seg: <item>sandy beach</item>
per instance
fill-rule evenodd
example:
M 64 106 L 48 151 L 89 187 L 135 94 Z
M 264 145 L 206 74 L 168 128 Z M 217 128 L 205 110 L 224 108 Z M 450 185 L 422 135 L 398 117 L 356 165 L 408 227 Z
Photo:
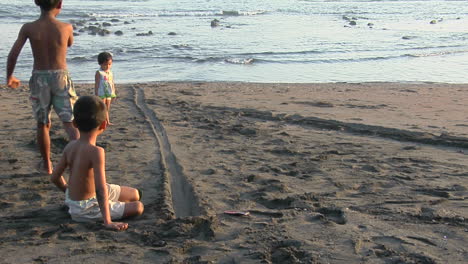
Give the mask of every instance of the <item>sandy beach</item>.
M 13 90 L 0 85 L 0 149 L 0 263 L 468 263 L 468 84 L 399 83 L 259 84 L 255 83 L 156 82 L 152 83 L 117 84 L 119 98 L 110 112 L 112 124 L 97 142 L 106 149 L 107 173 L 108 182 L 136 187 L 143 190 L 144 215 L 128 221 L 129 229 L 123 233 L 104 229 L 100 223 L 76 223 L 71 220 L 63 203 L 64 195 L 36 167 L 40 159 L 35 138 L 35 122 L 32 116 L 27 87 Z M 55 164 L 67 140 L 57 116 L 52 113 L 52 157 Z M 92 94 L 92 84 L 75 84 L 80 95 Z M 243 216 L 226 214 L 226 210 L 248 212 Z

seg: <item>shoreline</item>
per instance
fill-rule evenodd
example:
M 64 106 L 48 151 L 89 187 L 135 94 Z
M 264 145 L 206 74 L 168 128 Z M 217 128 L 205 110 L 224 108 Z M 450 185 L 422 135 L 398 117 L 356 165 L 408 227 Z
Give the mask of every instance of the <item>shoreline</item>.
M 2 254 L 5 262 L 26 263 L 36 261 L 55 263 L 66 259 L 72 263 L 94 260 L 139 262 L 244 263 L 346 263 L 369 262 L 442 263 L 463 263 L 468 255 L 468 217 L 466 210 L 468 194 L 466 145 L 459 145 L 467 140 L 467 84 L 340 83 L 302 84 L 223 82 L 154 82 L 148 83 L 116 84 L 120 98 L 111 108 L 112 125 L 97 142 L 106 149 L 108 182 L 143 188 L 145 211 L 143 217 L 129 220 L 129 231 L 121 232 L 106 231 L 98 224 L 79 224 L 71 221 L 62 205 L 63 195 L 48 182 L 48 178 L 33 171 L 34 162 L 39 156 L 35 148 L 35 128 L 25 87 L 17 91 L 0 86 L 2 128 L 0 137 L 2 180 L 0 190 Z M 444 140 L 460 140 L 454 148 L 397 137 L 392 139 L 379 135 L 377 128 L 427 141 L 431 136 Z M 53 114 L 52 155 L 54 164 L 66 141 L 57 116 Z M 92 84 L 74 83 L 78 92 L 89 95 L 92 91 Z M 251 215 L 244 217 L 223 214 L 228 210 L 248 211 Z
M 151 84 L 170 83 L 174 84 L 183 83 L 205 83 L 209 84 L 222 83 L 242 83 L 246 84 L 269 85 L 318 85 L 335 84 L 339 85 L 356 84 L 374 84 L 379 85 L 394 84 L 413 85 L 411 84 L 422 85 L 468 85 L 468 83 L 452 82 L 443 82 L 421 81 L 384 81 L 344 82 L 301 82 L 297 83 L 293 82 L 260 82 L 238 81 L 215 81 L 193 80 L 168 80 L 164 81 L 137 81 L 119 82 L 115 85 L 124 85 Z M 84 85 L 90 85 L 94 83 L 91 81 L 74 81 L 75 84 Z

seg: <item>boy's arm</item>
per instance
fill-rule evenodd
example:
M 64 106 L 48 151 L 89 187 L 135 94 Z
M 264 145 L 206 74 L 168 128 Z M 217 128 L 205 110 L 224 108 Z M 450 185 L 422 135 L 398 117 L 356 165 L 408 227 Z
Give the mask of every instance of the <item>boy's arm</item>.
M 8 56 L 7 63 L 7 73 L 6 77 L 7 85 L 12 88 L 16 88 L 20 85 L 20 81 L 16 78 L 13 75 L 14 70 L 17 62 L 18 57 L 24 45 L 28 38 L 26 32 L 26 25 L 22 25 L 24 26 L 21 28 L 17 38 L 10 51 Z
M 67 167 L 67 162 L 65 150 L 58 164 L 53 171 L 52 175 L 51 176 L 51 182 L 53 182 L 58 188 L 64 192 L 65 192 L 68 187 L 67 183 L 64 177 L 62 176 L 64 172 Z
M 68 26 L 68 29 L 70 33 L 69 32 L 69 37 L 67 45 L 68 45 L 68 47 L 72 46 L 74 41 L 73 30 L 73 26 L 70 24 L 66 25 Z
M 98 96 L 98 89 L 100 82 L 99 84 L 100 80 L 100 76 L 99 71 L 96 71 L 95 78 L 95 95 Z
M 107 228 L 118 230 L 125 230 L 129 227 L 127 223 L 112 222 L 110 214 L 108 195 L 108 190 L 106 185 L 105 168 L 105 154 L 104 149 L 98 147 L 93 160 L 93 168 L 95 180 L 95 186 L 96 194 L 99 205 L 104 223 Z

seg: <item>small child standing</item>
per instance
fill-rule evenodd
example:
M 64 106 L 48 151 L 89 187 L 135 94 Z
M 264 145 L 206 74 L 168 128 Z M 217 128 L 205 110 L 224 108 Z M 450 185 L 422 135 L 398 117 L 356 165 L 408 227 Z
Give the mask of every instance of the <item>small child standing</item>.
M 78 99 L 73 110 L 74 119 L 73 123 L 81 133 L 81 137 L 68 143 L 63 152 L 61 159 L 52 174 L 51 181 L 61 190 L 65 193 L 65 203 L 69 208 L 69 212 L 73 220 L 81 222 L 102 219 L 107 228 L 118 230 L 124 230 L 128 228 L 128 223 L 115 222 L 111 220 L 141 215 L 144 210 L 140 191 L 134 188 L 107 183 L 105 169 L 105 150 L 95 144 L 99 135 L 104 132 L 107 126 L 106 116 L 106 107 L 102 100 L 96 96 L 83 96 Z M 68 183 L 62 175 L 68 167 L 70 171 Z
M 112 124 L 110 121 L 109 115 L 111 102 L 116 98 L 116 91 L 114 83 L 113 73 L 111 69 L 113 61 L 112 55 L 108 52 L 103 52 L 98 55 L 98 64 L 100 65 L 100 69 L 96 71 L 95 78 L 95 95 L 100 97 L 104 102 L 106 106 L 107 110 L 107 117 L 106 121 L 108 125 Z

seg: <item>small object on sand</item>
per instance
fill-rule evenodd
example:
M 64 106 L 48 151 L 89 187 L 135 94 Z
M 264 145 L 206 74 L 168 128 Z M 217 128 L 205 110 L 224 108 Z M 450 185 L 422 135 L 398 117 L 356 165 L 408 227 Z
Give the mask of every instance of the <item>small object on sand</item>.
M 237 216 L 247 216 L 251 214 L 247 211 L 240 211 L 232 210 L 231 210 L 224 211 L 225 214 Z

